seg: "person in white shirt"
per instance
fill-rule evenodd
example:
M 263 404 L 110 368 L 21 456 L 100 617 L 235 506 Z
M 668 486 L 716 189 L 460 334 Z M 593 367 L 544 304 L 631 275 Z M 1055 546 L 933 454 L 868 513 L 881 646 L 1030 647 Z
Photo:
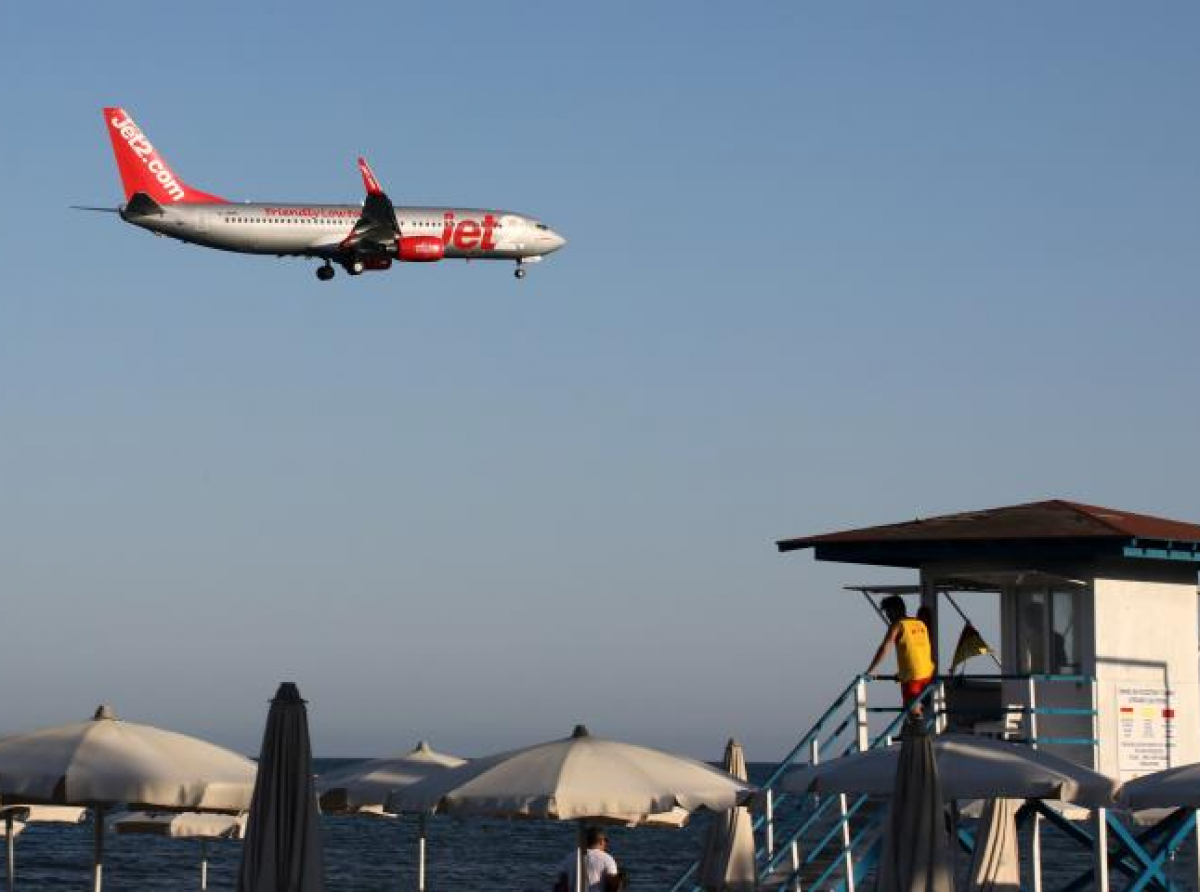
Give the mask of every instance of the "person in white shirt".
M 588 892 L 612 892 L 617 888 L 619 883 L 617 862 L 607 851 L 608 843 L 607 836 L 601 828 L 589 827 L 585 834 L 586 853 L 585 866 Z M 559 870 L 557 888 L 564 888 L 571 892 L 576 892 L 576 871 L 578 852 L 573 849 L 564 859 Z

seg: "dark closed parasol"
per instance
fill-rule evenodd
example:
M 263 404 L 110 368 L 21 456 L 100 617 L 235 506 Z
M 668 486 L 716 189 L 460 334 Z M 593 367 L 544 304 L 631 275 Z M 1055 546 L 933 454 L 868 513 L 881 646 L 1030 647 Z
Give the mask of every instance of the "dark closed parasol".
M 921 719 L 910 719 L 904 728 L 877 882 L 878 892 L 954 892 L 950 843 L 936 761 L 930 735 Z
M 238 892 L 324 892 L 323 860 L 305 702 L 294 683 L 282 683 L 272 701 L 263 738 L 238 881 Z

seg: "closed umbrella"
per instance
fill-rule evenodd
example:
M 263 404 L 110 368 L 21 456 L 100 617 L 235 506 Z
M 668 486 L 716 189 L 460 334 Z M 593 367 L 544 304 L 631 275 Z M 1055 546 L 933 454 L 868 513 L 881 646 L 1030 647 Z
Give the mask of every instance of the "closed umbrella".
M 584 821 L 597 819 L 639 823 L 677 808 L 689 813 L 701 807 L 720 812 L 733 808 L 751 795 L 754 788 L 702 762 L 635 745 L 593 737 L 580 725 L 570 737 L 471 761 L 392 795 L 391 807 L 404 811 L 438 811 L 465 816 L 575 820 L 580 822 L 580 841 L 576 867 L 577 884 L 582 889 L 584 882 Z
M 238 880 L 238 892 L 324 892 L 323 860 L 305 702 L 294 683 L 282 683 L 271 703 L 262 744 Z
M 100 706 L 91 720 L 0 739 L 0 796 L 9 801 L 59 805 L 86 806 L 92 810 L 95 833 L 93 887 L 96 892 L 102 887 L 104 816 L 108 808 L 125 802 L 165 808 L 242 811 L 248 806 L 255 775 L 255 764 L 241 755 L 199 739 L 149 726 L 118 720 L 110 706 Z
M 699 883 L 708 891 L 750 892 L 757 888 L 757 870 L 752 822 L 748 809 L 742 805 L 728 811 L 715 815 L 708 831 L 698 872 Z M 725 771 L 742 782 L 748 780 L 744 753 L 740 744 L 731 738 L 727 743 L 723 764 Z
M 919 722 L 909 722 L 903 735 L 878 873 L 878 892 L 953 892 L 950 842 L 945 820 L 944 799 L 932 743 L 924 725 Z
M 988 801 L 979 820 L 975 848 L 968 880 L 967 892 L 1018 892 L 1020 885 L 1020 873 L 1018 839 L 1016 825 L 1016 816 L 1019 800 L 1003 798 L 995 798 Z
M 448 769 L 463 765 L 466 761 L 458 757 L 434 751 L 423 739 L 410 751 L 401 755 L 369 761 L 340 769 L 318 778 L 317 785 L 322 809 L 328 813 L 387 815 L 386 804 L 390 794 Z M 426 819 L 423 811 L 419 817 L 418 850 L 418 890 L 425 889 L 426 839 Z
M 946 800 L 1000 797 L 1027 799 L 1059 799 L 1090 808 L 1111 806 L 1116 786 L 1111 778 L 1052 754 L 1023 745 L 968 735 L 944 734 L 931 741 L 943 795 Z M 850 754 L 818 765 L 793 769 L 782 780 L 782 789 L 789 792 L 822 794 L 833 793 L 855 793 L 883 796 L 890 795 L 902 756 L 903 744 Z
M 208 859 L 207 845 L 209 840 L 220 839 L 239 839 L 243 838 L 246 821 L 246 814 L 218 814 L 214 813 L 133 811 L 114 814 L 109 825 L 119 834 L 144 834 L 172 838 L 198 839 L 200 843 L 200 890 L 207 890 Z

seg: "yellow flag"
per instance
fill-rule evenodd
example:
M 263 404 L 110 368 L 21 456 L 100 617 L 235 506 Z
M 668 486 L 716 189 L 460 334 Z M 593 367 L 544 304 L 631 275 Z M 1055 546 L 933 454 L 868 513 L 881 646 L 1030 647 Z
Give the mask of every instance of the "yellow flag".
M 951 666 L 951 674 L 959 666 L 972 657 L 986 655 L 993 652 L 973 625 L 968 623 L 964 626 L 956 647 Z

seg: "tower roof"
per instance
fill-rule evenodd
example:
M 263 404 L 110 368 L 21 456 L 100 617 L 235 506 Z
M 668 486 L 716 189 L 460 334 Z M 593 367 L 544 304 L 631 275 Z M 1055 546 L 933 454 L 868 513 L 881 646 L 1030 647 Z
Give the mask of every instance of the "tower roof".
M 1129 558 L 1200 561 L 1200 524 L 1196 524 L 1058 499 L 961 513 L 777 541 L 781 553 L 813 547 L 817 559 L 915 568 L 932 561 L 1038 557 L 1074 560 L 1111 556 Z

